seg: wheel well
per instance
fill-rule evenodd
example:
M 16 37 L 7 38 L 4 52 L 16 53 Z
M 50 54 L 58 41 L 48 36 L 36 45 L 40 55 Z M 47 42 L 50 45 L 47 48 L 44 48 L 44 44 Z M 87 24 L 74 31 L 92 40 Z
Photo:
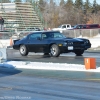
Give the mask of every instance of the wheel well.
M 28 47 L 24 44 L 20 44 L 19 47 L 19 49 L 21 45 L 25 45 L 28 50 Z
M 49 45 L 49 48 L 54 44 L 56 43 L 52 43 Z M 58 44 L 56 44 L 56 45 L 57 45 Z
M 19 47 L 19 49 L 21 45 L 22 45 L 24 44 L 20 44 Z

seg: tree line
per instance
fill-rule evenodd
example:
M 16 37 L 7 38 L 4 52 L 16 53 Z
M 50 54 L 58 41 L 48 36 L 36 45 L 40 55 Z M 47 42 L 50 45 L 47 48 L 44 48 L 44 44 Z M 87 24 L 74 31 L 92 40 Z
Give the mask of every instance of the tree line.
M 39 6 L 43 15 L 45 22 L 47 22 L 47 25 L 52 28 L 52 27 L 56 27 L 62 24 L 69 24 L 73 25 L 78 24 L 91 24 L 96 23 L 100 24 L 100 6 L 96 1 L 96 0 L 93 1 L 93 4 L 90 3 L 89 0 L 86 0 L 86 2 L 84 2 L 81 0 L 75 0 L 75 2 L 72 1 L 74 0 L 70 0 L 64 1 L 66 0 L 60 0 L 60 3 L 58 4 L 55 3 L 54 0 L 50 0 L 48 3 L 47 0 L 39 0 Z
M 35 4 L 38 8 L 39 10 L 40 8 L 41 16 L 42 16 L 45 23 L 46 28 L 47 27 L 51 27 L 50 28 L 56 27 L 62 24 L 69 24 L 73 25 L 78 24 L 91 24 L 95 23 L 100 24 L 100 6 L 96 1 L 96 0 L 92 1 L 94 2 L 92 3 L 91 4 L 89 0 L 86 0 L 85 2 L 82 0 L 75 0 L 75 2 L 72 1 L 74 0 L 59 0 L 59 3 L 57 2 L 58 0 L 13 0 L 13 2 L 28 2 L 35 3 Z M 12 0 L 2 0 L 2 3 L 8 3 L 12 2 Z

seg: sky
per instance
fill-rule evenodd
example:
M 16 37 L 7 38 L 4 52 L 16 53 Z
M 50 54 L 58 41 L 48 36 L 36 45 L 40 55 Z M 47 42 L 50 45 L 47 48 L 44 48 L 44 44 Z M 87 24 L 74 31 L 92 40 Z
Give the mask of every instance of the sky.
M 94 0 L 89 0 L 90 3 L 93 3 Z M 96 0 L 97 3 L 100 4 L 100 0 Z M 60 2 L 60 0 L 56 0 L 56 2 Z M 83 0 L 84 3 L 86 0 Z M 75 0 L 72 1 L 75 2 Z M 13 1 L 15 0 L 10 0 Z M 38 0 L 33 0 L 36 1 Z M 66 1 L 68 0 L 64 0 Z M 25 0 L 23 0 L 23 1 L 24 1 Z
M 96 0 L 97 4 L 100 4 L 100 0 Z M 89 0 L 89 2 L 93 4 L 93 1 L 95 0 Z M 62 0 L 55 0 L 56 2 L 60 2 Z M 86 0 L 83 0 L 83 2 L 86 2 Z M 72 1 L 75 2 L 75 0 Z M 66 1 L 68 0 L 64 0 Z
M 94 0 L 89 0 L 90 3 L 93 3 Z M 100 4 L 100 0 L 96 0 L 97 3 Z M 83 2 L 86 2 L 86 0 L 83 0 Z M 74 2 L 75 0 L 72 1 Z
M 94 0 L 89 0 L 90 3 L 93 3 Z M 97 3 L 100 4 L 100 0 L 96 0 Z M 56 0 L 56 2 L 60 1 L 61 0 Z M 82 0 L 85 2 L 87 0 Z M 75 2 L 75 0 L 72 1 Z M 15 0 L 10 0 L 13 1 Z M 36 1 L 38 0 L 33 0 Z M 66 1 L 68 0 L 64 0 Z M 23 0 L 23 1 L 24 1 L 25 0 Z

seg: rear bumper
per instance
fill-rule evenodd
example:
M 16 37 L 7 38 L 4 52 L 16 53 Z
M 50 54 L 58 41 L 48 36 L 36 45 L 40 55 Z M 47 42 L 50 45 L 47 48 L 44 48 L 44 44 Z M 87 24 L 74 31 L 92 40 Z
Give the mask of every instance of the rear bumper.
M 13 49 L 19 50 L 19 46 L 17 45 L 13 45 Z

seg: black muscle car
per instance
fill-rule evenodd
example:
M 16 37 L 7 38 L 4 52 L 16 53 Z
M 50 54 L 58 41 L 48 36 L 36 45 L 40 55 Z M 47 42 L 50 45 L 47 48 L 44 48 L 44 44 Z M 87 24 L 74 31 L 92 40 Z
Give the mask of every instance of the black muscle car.
M 38 53 L 40 52 L 45 54 L 43 55 L 49 55 L 55 57 L 57 57 L 62 53 L 74 52 L 77 56 L 81 55 L 85 52 L 84 51 L 91 47 L 91 44 L 89 40 L 88 39 L 80 38 L 70 38 L 65 36 L 61 33 L 57 31 L 40 31 L 36 32 L 29 34 L 25 37 L 19 40 L 14 40 L 13 50 L 14 49 L 19 50 L 20 54 L 23 56 L 27 56 L 29 52 L 33 52 Z

